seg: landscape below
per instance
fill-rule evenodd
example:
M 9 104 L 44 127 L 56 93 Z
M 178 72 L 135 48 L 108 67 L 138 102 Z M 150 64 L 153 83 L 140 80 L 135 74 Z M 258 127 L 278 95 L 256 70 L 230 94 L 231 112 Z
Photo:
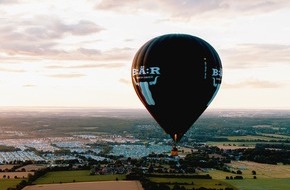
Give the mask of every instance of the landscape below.
M 32 109 L 18 110 L 4 109 L 0 110 L 0 189 L 19 189 L 32 184 L 55 184 L 74 183 L 92 181 L 114 181 L 135 180 L 140 181 L 144 189 L 204 189 L 245 190 L 274 189 L 281 190 L 290 188 L 290 110 L 208 110 L 197 120 L 177 145 L 179 151 L 177 156 L 171 156 L 170 152 L 173 144 L 170 136 L 165 133 L 146 110 L 138 109 L 74 109 Z

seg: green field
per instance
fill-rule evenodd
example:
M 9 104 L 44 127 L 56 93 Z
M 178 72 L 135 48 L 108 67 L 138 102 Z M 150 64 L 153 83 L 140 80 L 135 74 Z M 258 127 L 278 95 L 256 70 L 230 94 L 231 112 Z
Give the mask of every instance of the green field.
M 233 186 L 240 190 L 289 190 L 290 188 L 290 178 L 276 178 L 270 174 L 270 176 L 264 175 L 265 174 L 260 174 L 256 175 L 258 179 L 253 179 L 253 175 L 249 174 L 249 172 L 245 171 L 244 170 L 242 175 L 244 179 L 240 180 L 235 179 L 231 180 L 225 180 L 226 176 L 236 176 L 236 174 L 232 174 L 228 172 L 214 170 L 209 172 L 209 173 L 213 178 L 214 179 L 220 179 L 220 180 L 232 185 Z M 282 168 L 281 170 L 281 176 L 283 176 L 283 172 L 285 172 Z M 289 173 L 284 173 L 284 176 L 289 175 Z
M 169 187 L 173 188 L 174 184 L 180 184 L 180 186 L 184 186 L 187 189 L 199 188 L 202 187 L 214 189 L 223 189 L 227 187 L 230 187 L 234 189 L 235 190 L 239 190 L 230 184 L 226 181 L 213 179 L 201 179 L 183 178 L 171 178 L 153 177 L 148 178 L 153 182 L 167 184 L 165 185 L 169 185 Z
M 289 190 L 290 188 L 290 182 L 289 178 L 279 179 L 265 179 L 267 178 L 261 179 L 254 179 L 232 180 L 221 180 L 211 179 L 213 180 L 207 179 L 196 179 L 174 178 L 172 179 L 168 178 L 151 178 L 151 180 L 158 183 L 162 183 L 171 184 L 170 187 L 172 188 L 174 183 L 186 183 L 189 185 L 184 185 L 186 189 L 198 188 L 203 187 L 215 189 L 224 189 L 227 187 L 231 187 L 235 190 Z
M 228 148 L 234 149 L 236 147 L 243 148 L 241 147 L 248 148 L 253 148 L 255 147 L 257 143 L 262 144 L 281 144 L 282 142 L 263 141 L 258 141 L 259 139 L 259 138 L 255 139 L 253 136 L 249 137 L 241 137 L 238 139 L 234 139 L 238 137 L 232 136 L 229 138 L 233 141 L 219 141 L 221 142 L 213 141 L 206 141 L 207 145 L 213 146 L 217 146 L 219 147 L 224 146 Z M 284 145 L 290 145 L 290 143 L 283 142 Z M 261 140 L 261 137 L 260 139 Z
M 11 187 L 15 188 L 17 184 L 18 184 L 24 179 L 0 179 L 0 190 L 7 190 L 7 188 Z
M 32 183 L 37 184 L 43 184 L 62 183 L 81 182 L 99 181 L 103 181 L 116 180 L 116 179 L 121 180 L 125 179 L 126 176 L 124 175 L 89 175 L 90 171 L 88 170 L 80 170 L 76 171 L 61 171 L 49 172 L 43 176 L 39 178 L 34 182 Z
M 75 171 L 61 171 L 49 172 L 35 181 L 34 180 L 33 184 L 44 184 L 63 183 L 82 182 L 103 181 L 113 181 L 117 179 L 120 180 L 124 180 L 126 176 L 124 175 L 117 175 L 119 174 L 113 175 L 90 175 L 90 171 L 88 170 L 79 170 Z M 23 179 L 0 179 L 0 190 L 7 190 L 7 188 L 12 187 L 16 188 L 16 185 L 20 183 Z
M 226 172 L 218 170 L 210 170 L 205 173 L 199 173 L 202 174 L 209 174 L 213 179 L 217 179 L 232 185 L 236 187 L 237 189 L 242 190 L 290 190 L 290 165 L 276 165 L 262 164 L 253 162 L 245 161 L 232 161 L 230 165 L 235 171 L 239 168 L 243 168 L 242 175 L 244 179 L 240 180 L 236 179 L 232 179 L 226 180 L 226 176 L 232 176 L 234 177 L 238 175 L 230 172 Z M 257 179 L 253 179 L 252 170 L 255 170 Z
M 234 180 L 225 180 L 226 182 L 231 184 L 236 187 L 240 190 L 289 190 L 290 188 L 290 179 L 285 178 L 283 179 L 252 179 Z
M 185 187 L 186 189 L 190 189 L 203 187 L 215 189 L 224 189 L 229 186 L 235 190 L 290 190 L 290 185 L 289 170 L 290 166 L 285 166 L 260 164 L 249 162 L 237 162 L 233 164 L 248 164 L 247 167 L 249 169 L 243 170 L 242 176 L 245 178 L 241 180 L 236 179 L 226 180 L 225 177 L 228 176 L 237 176 L 229 172 L 225 172 L 217 170 L 210 170 L 206 173 L 213 177 L 213 179 L 203 179 L 181 178 L 150 177 L 150 180 L 157 183 L 161 183 L 166 184 L 172 189 L 175 183 Z M 125 179 L 125 175 L 89 175 L 90 171 L 88 170 L 80 170 L 76 171 L 61 171 L 49 172 L 45 175 L 37 179 L 33 184 L 43 184 L 64 183 L 79 182 L 102 181 L 110 181 L 118 179 L 123 180 Z M 7 190 L 8 187 L 16 187 L 17 184 L 21 182 L 22 179 L 0 179 L 0 190 Z M 257 172 L 257 179 L 253 179 L 251 172 L 254 168 Z M 254 164 L 253 166 L 249 167 L 250 164 Z M 285 178 L 280 177 L 284 176 Z

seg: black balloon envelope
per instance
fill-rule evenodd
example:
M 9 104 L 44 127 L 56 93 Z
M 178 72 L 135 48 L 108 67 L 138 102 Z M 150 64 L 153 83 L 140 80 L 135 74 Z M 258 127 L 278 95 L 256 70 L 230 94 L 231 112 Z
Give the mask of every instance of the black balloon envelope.
M 132 82 L 135 90 L 138 96 L 146 108 L 157 122 L 174 141 L 178 142 L 188 130 L 206 109 L 214 98 L 220 87 L 222 79 L 222 66 L 220 58 L 215 49 L 206 41 L 198 37 L 187 34 L 166 34 L 154 38 L 145 43 L 137 52 L 132 63 L 131 74 Z

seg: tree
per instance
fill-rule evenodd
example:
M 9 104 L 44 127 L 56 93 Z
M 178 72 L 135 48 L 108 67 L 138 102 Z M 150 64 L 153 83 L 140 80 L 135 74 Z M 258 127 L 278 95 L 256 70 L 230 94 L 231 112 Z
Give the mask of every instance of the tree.
M 243 179 L 243 177 L 241 176 L 235 176 L 234 179 Z
M 237 170 L 237 174 L 241 175 L 242 173 L 242 171 L 241 170 Z
M 162 190 L 170 190 L 170 187 L 167 185 L 163 184 L 159 184 L 159 188 L 157 189 Z
M 180 185 L 176 184 L 174 185 L 172 190 L 181 190 L 181 189 Z
M 148 171 L 149 173 L 153 173 L 154 171 L 153 163 L 152 165 L 151 163 L 148 169 Z

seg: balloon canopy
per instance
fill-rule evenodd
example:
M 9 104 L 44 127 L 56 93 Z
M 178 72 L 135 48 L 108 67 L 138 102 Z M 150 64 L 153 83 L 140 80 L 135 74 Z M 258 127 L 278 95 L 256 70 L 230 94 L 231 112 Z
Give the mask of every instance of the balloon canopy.
M 215 49 L 206 41 L 198 37 L 187 34 L 166 34 L 154 38 L 145 43 L 136 53 L 132 63 L 131 74 L 132 83 L 139 98 L 146 108 L 156 121 L 175 142 L 178 142 L 188 130 L 206 109 L 214 98 L 220 87 L 222 78 L 222 66 L 220 58 Z

